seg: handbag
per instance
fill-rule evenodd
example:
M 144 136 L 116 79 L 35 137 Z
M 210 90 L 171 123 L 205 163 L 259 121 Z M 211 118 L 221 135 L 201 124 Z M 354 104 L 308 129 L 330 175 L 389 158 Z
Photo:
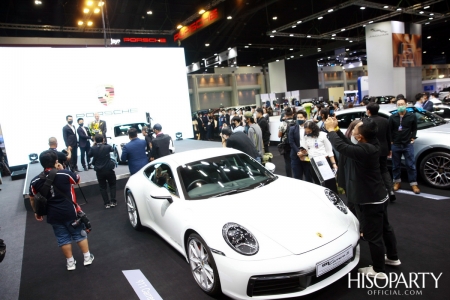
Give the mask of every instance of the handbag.
M 43 187 L 40 190 L 34 197 L 34 208 L 33 206 L 34 211 L 37 215 L 42 216 L 47 215 L 47 200 L 46 196 L 47 196 L 57 172 L 57 170 L 56 169 L 52 169 L 47 177 Z M 43 178 L 44 174 L 43 172 L 40 177 Z

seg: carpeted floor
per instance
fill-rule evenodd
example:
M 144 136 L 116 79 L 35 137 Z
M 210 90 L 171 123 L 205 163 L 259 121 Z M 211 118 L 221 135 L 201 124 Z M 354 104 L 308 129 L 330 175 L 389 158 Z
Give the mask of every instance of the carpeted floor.
M 118 191 L 119 206 L 113 209 L 104 209 L 100 196 L 89 197 L 89 204 L 82 206 L 93 224 L 93 232 L 89 235 L 90 249 L 95 256 L 94 263 L 88 267 L 83 266 L 81 253 L 75 244 L 74 249 L 74 257 L 78 262 L 76 271 L 67 272 L 64 258 L 57 245 L 50 225 L 36 221 L 31 213 L 27 214 L 24 251 L 20 290 L 20 299 L 138 299 L 122 272 L 124 270 L 140 269 L 159 293 L 163 299 L 210 299 L 196 285 L 185 259 L 158 236 L 149 229 L 139 232 L 132 229 L 129 223 L 122 191 Z M 412 290 L 422 292 L 421 299 L 447 299 L 450 292 L 450 278 L 447 270 L 450 266 L 448 257 L 450 242 L 450 225 L 447 212 L 450 211 L 450 200 L 437 201 L 398 193 L 398 202 L 389 207 L 390 219 L 397 235 L 399 255 L 403 265 L 396 267 L 387 267 L 387 272 L 403 273 L 406 277 L 411 272 L 433 272 L 436 276 L 443 272 L 436 289 L 431 277 L 426 275 L 425 288 L 419 280 L 420 287 Z M 364 288 L 357 289 L 355 282 L 349 289 L 348 278 L 344 277 L 327 288 L 301 299 L 361 299 L 368 296 L 372 289 Z M 370 262 L 369 250 L 366 242 L 361 243 L 361 252 L 360 267 L 368 266 Z M 284 173 L 284 165 L 281 157 L 274 152 L 278 175 Z M 404 292 L 404 284 L 397 287 L 381 289 L 390 293 L 397 291 Z M 374 299 L 398 298 L 398 296 L 370 296 Z M 356 270 L 351 274 L 355 278 Z M 223 296 L 219 299 L 229 299 Z M 404 298 L 414 296 L 400 296 Z

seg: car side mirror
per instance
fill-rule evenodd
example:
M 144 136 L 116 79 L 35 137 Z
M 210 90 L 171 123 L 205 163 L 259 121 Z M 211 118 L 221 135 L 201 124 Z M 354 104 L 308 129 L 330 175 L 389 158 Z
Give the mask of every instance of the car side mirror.
M 155 191 L 153 191 L 150 193 L 150 197 L 161 200 L 166 200 L 170 203 L 173 203 L 172 195 L 170 193 L 167 189 L 161 187 L 161 188 Z
M 274 164 L 270 162 L 266 162 L 265 164 L 265 168 L 271 172 L 273 173 L 274 172 L 276 167 L 275 164 Z

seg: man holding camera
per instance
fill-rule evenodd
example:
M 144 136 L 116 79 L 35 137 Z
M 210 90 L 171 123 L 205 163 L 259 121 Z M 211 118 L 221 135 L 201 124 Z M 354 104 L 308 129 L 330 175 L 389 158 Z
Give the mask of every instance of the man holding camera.
M 48 145 L 49 143 L 49 150 L 55 151 L 56 155 L 57 153 L 58 162 L 63 165 L 63 168 L 66 168 L 68 165 L 68 163 L 71 159 L 71 146 L 67 147 L 67 150 L 59 151 L 57 150 L 58 144 L 57 139 L 54 137 L 50 137 L 49 140 Z
M 40 154 L 39 159 L 44 171 L 32 179 L 30 184 L 29 191 L 31 206 L 35 209 L 34 197 L 44 186 L 50 173 L 56 172 L 50 189 L 47 195 L 41 195 L 47 199 L 47 223 L 51 224 L 59 246 L 67 260 L 67 271 L 75 270 L 76 266 L 76 262 L 72 254 L 72 241 L 76 241 L 83 253 L 85 266 L 92 264 L 94 257 L 89 251 L 89 248 L 86 233 L 90 231 L 90 223 L 76 201 L 73 185 L 79 183 L 80 179 L 79 175 L 64 169 L 58 161 L 56 152 L 52 150 L 46 150 Z M 35 214 L 36 221 L 43 221 L 43 216 Z

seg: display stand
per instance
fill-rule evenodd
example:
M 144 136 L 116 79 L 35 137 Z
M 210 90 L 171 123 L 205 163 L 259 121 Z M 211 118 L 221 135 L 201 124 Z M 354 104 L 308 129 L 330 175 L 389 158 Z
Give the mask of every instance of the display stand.
M 334 172 L 333 171 L 330 167 L 327 160 L 325 156 L 318 156 L 320 157 L 311 158 L 311 163 L 312 167 L 320 182 L 320 185 L 329 189 L 337 193 L 338 193 L 337 188 L 337 184 Z

